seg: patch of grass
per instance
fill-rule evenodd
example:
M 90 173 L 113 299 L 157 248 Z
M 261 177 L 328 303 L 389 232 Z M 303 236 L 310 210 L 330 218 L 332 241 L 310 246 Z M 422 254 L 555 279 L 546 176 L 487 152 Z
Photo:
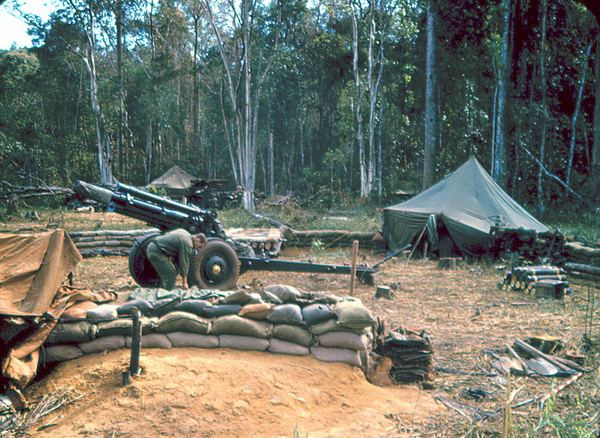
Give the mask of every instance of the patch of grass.
M 255 212 L 259 215 L 276 221 L 297 230 L 338 230 L 368 232 L 381 230 L 382 218 L 381 213 L 378 209 L 370 208 L 364 208 L 356 211 L 332 214 L 311 210 L 302 210 L 288 207 L 276 208 L 270 208 L 262 206 L 258 206 Z M 274 226 L 267 220 L 262 220 L 239 208 L 237 209 L 218 211 L 218 218 L 223 223 L 225 228 L 268 228 Z
M 596 223 L 596 219 L 590 219 L 589 215 L 583 215 L 580 222 L 549 223 L 545 223 L 550 229 L 559 231 L 566 236 L 574 236 L 577 240 L 581 240 L 592 243 L 600 242 L 600 220 Z M 600 219 L 599 214 L 598 219 Z
M 295 426 L 294 431 L 293 438 L 302 438 L 302 436 L 299 431 L 297 426 Z M 308 433 L 305 434 L 304 438 L 308 438 Z
M 534 426 L 527 429 L 516 432 L 513 436 L 525 435 L 530 438 L 541 436 L 554 436 L 568 438 L 588 438 L 597 437 L 599 433 L 598 421 L 599 413 L 589 415 L 589 406 L 579 396 L 572 407 L 566 411 L 556 412 L 555 407 L 556 399 L 552 398 L 548 400 L 538 421 Z

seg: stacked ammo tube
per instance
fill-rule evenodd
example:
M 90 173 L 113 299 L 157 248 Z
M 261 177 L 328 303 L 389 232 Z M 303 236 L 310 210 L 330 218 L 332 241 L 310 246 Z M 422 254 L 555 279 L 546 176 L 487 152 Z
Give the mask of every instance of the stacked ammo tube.
M 512 270 L 505 273 L 503 280 L 498 286 L 503 290 L 514 290 L 521 291 L 529 295 L 540 295 L 539 290 L 553 289 L 557 298 L 561 298 L 564 291 L 569 285 L 564 269 L 556 266 L 548 265 L 539 265 L 535 266 L 513 267 Z

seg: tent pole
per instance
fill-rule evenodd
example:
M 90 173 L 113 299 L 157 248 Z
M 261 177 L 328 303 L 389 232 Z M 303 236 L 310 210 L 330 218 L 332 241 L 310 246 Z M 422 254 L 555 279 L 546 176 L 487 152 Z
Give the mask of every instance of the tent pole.
M 427 227 L 427 223 L 426 223 L 415 244 L 415 245 L 411 251 L 411 252 L 407 260 L 405 267 L 408 266 L 409 263 L 411 258 L 419 243 Z

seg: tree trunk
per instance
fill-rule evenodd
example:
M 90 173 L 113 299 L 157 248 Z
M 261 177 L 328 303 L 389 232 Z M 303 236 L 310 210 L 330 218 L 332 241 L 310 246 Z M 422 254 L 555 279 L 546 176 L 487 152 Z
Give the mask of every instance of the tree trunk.
M 507 152 L 505 134 L 505 125 L 507 90 L 507 84 L 509 68 L 509 58 L 508 54 L 509 46 L 511 0 L 503 0 L 504 10 L 504 30 L 503 32 L 498 79 L 498 103 L 496 125 L 496 149 L 494 167 L 494 176 L 496 180 L 503 189 L 507 188 L 508 175 L 507 166 Z
M 572 118 L 571 129 L 571 137 L 569 153 L 569 157 L 567 169 L 566 182 L 567 186 L 570 185 L 570 179 L 573 161 L 575 147 L 576 129 L 576 124 L 581 103 L 582 99 L 583 91 L 585 85 L 587 66 L 591 52 L 591 49 L 593 45 L 593 42 L 587 46 L 585 61 L 582 68 L 580 83 L 576 104 L 575 110 Z
M 360 77 L 360 73 L 358 69 L 358 25 L 355 12 L 353 10 L 352 15 L 353 45 L 353 68 L 356 92 L 356 107 L 355 107 L 357 122 L 357 139 L 359 147 L 360 186 L 360 197 L 368 197 L 370 190 L 370 186 L 368 178 L 368 169 L 366 159 L 363 131 L 362 106 L 362 93 Z
M 98 153 L 98 159 L 100 175 L 100 184 L 112 183 L 111 156 L 110 142 L 107 128 L 104 116 L 101 109 L 98 98 L 98 87 L 95 63 L 95 37 L 94 32 L 95 22 L 91 5 L 88 5 L 89 19 L 88 28 L 85 29 L 88 45 L 88 47 L 85 55 L 81 55 L 89 74 L 90 80 L 90 101 L 96 124 Z
M 369 117 L 369 157 L 368 174 L 369 192 L 371 191 L 375 177 L 375 131 L 377 123 L 375 115 L 377 108 L 377 99 L 379 86 L 383 71 L 383 63 L 384 59 L 383 44 L 380 44 L 379 52 L 377 56 L 378 69 L 376 81 L 373 80 L 374 70 L 374 63 L 373 46 L 377 32 L 375 21 L 375 1 L 371 0 L 370 4 L 368 58 L 368 76 L 367 78 L 370 98 Z M 379 201 L 381 200 L 381 190 L 379 183 L 377 193 Z M 377 166 L 377 170 L 381 175 L 380 168 L 381 164 L 378 159 Z M 385 24 L 379 33 L 385 34 Z
M 594 141 L 593 145 L 592 164 L 593 174 L 597 174 L 600 169 L 600 32 L 597 36 L 596 49 L 595 69 L 596 77 L 596 96 L 594 112 L 594 128 L 593 137 Z
M 378 139 L 377 146 L 378 144 L 377 153 L 377 168 L 378 176 L 377 174 L 378 190 L 378 205 L 381 206 L 382 204 L 382 189 L 383 183 L 382 179 L 383 175 L 382 168 L 382 130 L 381 123 L 378 123 Z M 379 109 L 379 120 L 382 120 L 383 116 L 383 103 Z
M 436 37 L 435 33 L 436 13 L 436 7 L 435 0 L 429 0 L 427 12 L 427 38 L 426 61 L 426 82 L 425 123 L 424 148 L 423 179 L 423 191 L 435 183 L 436 155 L 437 129 L 437 112 L 436 89 L 437 85 L 436 70 Z
M 119 87 L 118 98 L 118 118 L 116 135 L 118 156 L 118 169 L 119 177 L 124 178 L 124 154 L 123 135 L 124 131 L 123 127 L 124 123 L 124 95 L 123 72 L 122 64 L 123 44 L 123 4 L 122 0 L 117 0 L 116 5 L 116 17 L 117 39 L 116 45 L 117 47 L 117 71 Z
M 200 17 L 199 10 L 198 13 L 194 15 L 193 19 L 194 25 L 194 42 L 193 65 L 192 71 L 193 77 L 192 115 L 192 123 L 193 127 L 192 130 L 193 134 L 192 147 L 196 150 L 199 146 L 198 136 L 199 112 L 199 89 L 198 66 L 198 53 L 199 39 Z
M 251 135 L 251 122 L 252 118 L 251 103 L 251 80 L 250 57 L 250 0 L 243 0 L 242 5 L 243 10 L 242 21 L 243 56 L 244 74 L 244 164 L 245 170 L 244 175 L 245 187 L 246 189 L 243 197 L 244 201 L 244 208 L 249 211 L 254 211 L 255 164 L 255 155 Z
M 542 0 L 541 4 L 542 12 L 542 22 L 540 55 L 541 97 L 541 128 L 540 157 L 539 156 L 540 165 L 538 173 L 537 214 L 538 219 L 541 219 L 544 211 L 543 180 L 543 168 L 545 160 L 545 150 L 547 134 L 548 111 L 547 110 L 547 84 L 545 63 L 546 51 L 547 7 L 547 0 Z
M 269 194 L 271 197 L 274 196 L 274 150 L 273 137 L 273 133 L 270 133 L 269 138 Z
M 146 138 L 146 166 L 147 164 L 146 173 L 146 182 L 149 184 L 151 181 L 152 159 L 153 155 L 152 139 L 153 135 L 152 120 L 149 118 L 148 123 Z
M 509 53 L 509 43 L 512 0 L 503 0 L 504 10 L 503 21 L 504 26 L 501 50 L 501 64 L 499 69 L 498 84 L 498 105 L 496 125 L 496 146 L 494 168 L 494 177 L 496 181 L 503 189 L 507 189 L 508 175 L 508 171 L 507 167 L 508 159 L 508 154 L 506 144 L 506 105 L 508 93 L 508 84 L 509 64 L 510 60 Z

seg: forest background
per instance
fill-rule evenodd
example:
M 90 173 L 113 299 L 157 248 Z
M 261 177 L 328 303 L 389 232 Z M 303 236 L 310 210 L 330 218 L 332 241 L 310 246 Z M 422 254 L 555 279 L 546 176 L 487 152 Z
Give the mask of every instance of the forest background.
M 276 0 L 203 1 L 199 0 L 61 0 L 62 6 L 46 21 L 26 13 L 34 43 L 32 48 L 0 51 L 0 179 L 5 186 L 47 184 L 67 186 L 78 180 L 102 184 L 117 181 L 143 186 L 175 164 L 199 178 L 230 178 L 246 189 L 245 206 L 252 209 L 254 194 L 279 195 L 291 191 L 306 197 L 317 196 L 322 207 L 356 206 L 357 201 L 381 206 L 398 201 L 398 192 L 416 193 L 444 177 L 474 155 L 507 192 L 542 220 L 596 214 L 600 190 L 595 176 L 600 168 L 600 53 L 598 21 L 586 6 L 574 0 Z

